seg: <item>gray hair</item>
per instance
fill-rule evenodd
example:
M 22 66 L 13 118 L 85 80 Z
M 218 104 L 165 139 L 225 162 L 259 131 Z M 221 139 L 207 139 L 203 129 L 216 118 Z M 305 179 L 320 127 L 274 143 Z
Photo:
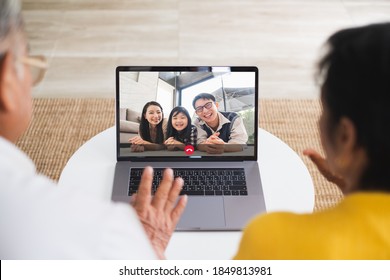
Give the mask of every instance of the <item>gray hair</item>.
M 23 51 L 26 45 L 25 44 L 24 25 L 23 18 L 21 12 L 21 5 L 19 0 L 0 0 L 0 63 L 2 66 L 4 57 L 7 52 L 12 52 L 16 56 L 20 55 Z M 17 75 L 20 80 L 24 77 L 24 70 L 23 66 L 19 63 L 15 63 L 14 65 Z
M 24 25 L 23 20 L 21 13 L 21 5 L 19 0 L 0 0 L 0 57 L 11 48 L 14 52 L 17 47 L 15 44 L 15 39 L 19 39 L 21 35 L 23 36 Z

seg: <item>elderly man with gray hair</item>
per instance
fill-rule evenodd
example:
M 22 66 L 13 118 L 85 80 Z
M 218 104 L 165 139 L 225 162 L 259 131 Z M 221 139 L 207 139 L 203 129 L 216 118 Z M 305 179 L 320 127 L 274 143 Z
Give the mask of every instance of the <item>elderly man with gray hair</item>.
M 60 188 L 52 181 L 36 172 L 33 162 L 19 149 L 14 144 L 29 125 L 32 113 L 31 87 L 42 79 L 47 64 L 43 58 L 30 56 L 27 51 L 27 40 L 25 35 L 20 2 L 16 0 L 0 0 L 0 212 L 0 259 L 149 259 L 164 258 L 165 248 L 186 204 L 186 196 L 174 204 L 183 183 L 181 179 L 174 179 L 172 170 L 167 169 L 159 189 L 152 200 L 150 193 L 150 188 L 153 172 L 151 167 L 145 169 L 137 198 L 133 202 L 133 206 L 92 199 L 80 189 L 70 188 Z

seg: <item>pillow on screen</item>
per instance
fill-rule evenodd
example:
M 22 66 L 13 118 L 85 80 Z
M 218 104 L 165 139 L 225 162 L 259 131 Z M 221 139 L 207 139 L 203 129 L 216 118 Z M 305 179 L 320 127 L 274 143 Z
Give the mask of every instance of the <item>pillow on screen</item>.
M 127 114 L 127 108 L 120 108 L 120 120 L 126 120 Z
M 120 131 L 123 132 L 134 133 L 138 133 L 139 129 L 139 123 L 133 122 L 132 121 L 120 120 Z
M 127 109 L 127 120 L 129 121 L 138 122 L 138 124 L 141 120 L 141 113 L 130 109 Z

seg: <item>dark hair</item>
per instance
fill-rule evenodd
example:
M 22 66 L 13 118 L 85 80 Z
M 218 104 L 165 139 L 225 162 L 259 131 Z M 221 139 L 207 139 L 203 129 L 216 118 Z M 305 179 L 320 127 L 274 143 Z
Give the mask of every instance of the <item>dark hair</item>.
M 200 99 L 205 99 L 212 100 L 214 102 L 216 101 L 215 97 L 212 95 L 208 93 L 201 93 L 194 97 L 194 98 L 192 102 L 193 108 L 196 109 L 195 106 L 196 101 Z
M 332 130 L 342 117 L 346 117 L 353 122 L 357 133 L 357 145 L 361 147 L 366 151 L 368 158 L 368 163 L 360 178 L 359 186 L 360 190 L 390 190 L 390 166 L 388 162 L 390 157 L 390 48 L 390 22 L 342 30 L 331 36 L 327 41 L 329 49 L 318 65 L 319 75 L 323 77 L 322 90 L 322 100 L 329 111 L 330 119 L 328 126 L 329 136 Z
M 150 135 L 149 124 L 149 123 L 145 117 L 146 112 L 149 106 L 153 106 L 152 105 L 160 107 L 162 114 L 162 118 L 161 122 L 157 125 L 157 137 L 155 143 L 160 144 L 164 143 L 164 136 L 162 127 L 163 125 L 163 117 L 164 119 L 163 109 L 160 104 L 154 101 L 150 101 L 144 105 L 141 116 L 140 127 L 140 135 L 142 139 L 151 142 L 153 142 Z
M 185 139 L 190 139 L 191 131 L 192 130 L 191 125 L 191 118 L 186 108 L 180 106 L 176 106 L 178 107 L 173 108 L 169 116 L 167 127 L 167 137 L 171 137 L 173 136 L 176 140 Z M 179 132 L 172 125 L 172 118 L 180 113 L 182 113 L 187 117 L 188 123 L 186 128 Z

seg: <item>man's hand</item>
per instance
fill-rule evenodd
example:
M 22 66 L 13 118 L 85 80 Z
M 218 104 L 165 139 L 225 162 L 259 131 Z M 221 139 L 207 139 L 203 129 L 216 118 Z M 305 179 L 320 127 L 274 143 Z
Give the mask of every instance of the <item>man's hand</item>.
M 205 143 L 208 144 L 224 144 L 225 142 L 221 139 L 219 138 L 220 132 L 215 132 L 215 133 L 211 135 L 211 136 L 207 138 Z
M 310 158 L 310 159 L 316 166 L 322 175 L 329 181 L 336 184 L 342 191 L 345 189 L 346 183 L 344 179 L 339 175 L 332 172 L 325 158 L 322 157 L 319 153 L 312 149 L 305 149 L 302 153 Z
M 165 258 L 164 253 L 175 228 L 185 208 L 187 201 L 187 195 L 181 197 L 176 205 L 176 202 L 183 185 L 183 180 L 179 178 L 174 179 L 173 173 L 172 169 L 166 169 L 164 172 L 163 178 L 153 198 L 151 195 L 151 189 L 153 178 L 153 169 L 150 167 L 146 167 L 143 172 L 137 194 L 132 197 L 133 202 L 132 203 L 157 254 L 161 259 Z
M 216 132 L 213 134 L 202 143 L 201 145 L 204 145 L 204 149 L 207 153 L 212 154 L 221 154 L 224 152 L 224 148 L 225 142 L 221 139 L 219 137 L 220 133 L 218 132 Z
M 204 145 L 204 150 L 209 154 L 220 154 L 224 153 L 224 144 L 202 144 L 200 145 Z

